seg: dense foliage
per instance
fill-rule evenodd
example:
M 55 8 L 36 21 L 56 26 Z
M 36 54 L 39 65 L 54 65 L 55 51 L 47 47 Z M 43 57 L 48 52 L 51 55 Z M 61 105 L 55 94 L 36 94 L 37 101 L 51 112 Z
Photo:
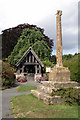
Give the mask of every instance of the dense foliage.
M 65 58 L 63 58 L 63 64 L 64 66 L 69 68 L 71 75 L 71 80 L 75 81 L 80 82 L 80 78 L 79 75 L 80 77 L 79 69 L 80 71 L 79 63 L 78 54 L 75 54 L 75 55 L 68 58 L 67 56 L 65 60 Z
M 15 81 L 14 78 L 14 70 L 9 63 L 5 62 L 2 62 L 2 86 L 5 86 L 7 88 L 13 86 L 14 86 Z
M 63 55 L 63 66 L 68 67 L 70 71 L 71 76 L 71 80 L 75 81 L 80 82 L 80 71 L 79 73 L 80 69 L 80 54 L 75 53 L 74 55 L 70 54 L 66 55 Z M 54 55 L 52 55 L 50 61 L 54 64 L 56 64 L 56 56 Z
M 13 65 L 15 65 L 15 64 L 22 56 L 26 50 L 29 50 L 27 49 L 31 46 L 35 52 L 39 57 L 41 60 L 49 59 L 51 54 L 51 50 L 47 43 L 46 43 L 44 39 L 45 39 L 43 35 L 40 31 L 40 30 L 25 29 L 24 28 L 22 35 L 21 34 L 20 38 L 17 43 L 15 47 L 14 48 L 13 52 L 11 54 L 8 58 L 9 63 Z
M 78 99 L 79 91 L 79 90 L 74 88 L 68 87 L 70 88 L 60 88 L 56 91 L 53 90 L 52 94 L 50 95 L 52 96 L 56 96 L 54 95 L 61 96 L 63 99 L 65 104 L 69 104 L 70 105 L 75 104 L 79 104 L 80 102 L 79 97 Z
M 52 48 L 53 44 L 53 40 L 52 40 L 47 36 L 44 34 L 44 30 L 40 28 L 35 25 L 23 24 L 21 24 L 17 26 L 12 28 L 7 29 L 3 31 L 1 32 L 3 32 L 2 35 L 2 58 L 6 58 L 10 55 L 13 50 L 15 45 L 16 45 L 18 40 L 22 33 L 23 29 L 28 28 L 34 30 L 38 30 L 42 33 L 44 37 L 44 41 L 47 43 L 50 48 Z
M 66 55 L 63 55 L 63 60 L 71 60 L 69 59 L 73 58 L 74 55 L 70 54 Z M 77 55 L 76 53 L 75 55 Z
M 56 55 L 52 55 L 50 58 L 50 62 L 53 62 L 51 63 L 56 64 Z
M 34 43 L 32 47 L 35 52 L 41 60 L 45 60 L 48 59 L 49 60 L 50 59 L 51 51 L 51 50 L 45 42 L 46 41 L 40 40 L 42 41 L 38 41 Z
M 48 61 L 47 59 L 43 61 L 44 67 L 48 66 L 53 67 L 52 61 L 51 63 L 49 59 Z

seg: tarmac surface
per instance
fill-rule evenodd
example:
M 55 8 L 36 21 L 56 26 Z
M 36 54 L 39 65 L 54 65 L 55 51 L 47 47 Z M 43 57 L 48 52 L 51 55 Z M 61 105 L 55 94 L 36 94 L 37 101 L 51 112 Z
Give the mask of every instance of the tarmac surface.
M 17 92 L 16 88 L 17 89 L 17 87 L 19 86 L 19 84 L 27 84 L 27 85 L 31 85 L 31 86 L 37 86 L 39 83 L 36 83 L 36 82 L 26 82 L 26 83 L 19 83 L 18 85 L 12 88 L 1 91 L 0 91 L 0 104 L 2 102 L 2 105 L 0 105 L 0 115 L 2 116 L 2 118 L 14 118 L 13 114 L 12 114 L 12 110 L 11 110 L 11 103 L 10 100 L 11 100 L 11 98 L 13 98 L 15 96 L 23 95 L 23 94 L 30 94 L 30 91 L 29 92 Z M 3 98 L 1 99 L 1 98 Z M 2 115 L 1 115 L 2 114 Z

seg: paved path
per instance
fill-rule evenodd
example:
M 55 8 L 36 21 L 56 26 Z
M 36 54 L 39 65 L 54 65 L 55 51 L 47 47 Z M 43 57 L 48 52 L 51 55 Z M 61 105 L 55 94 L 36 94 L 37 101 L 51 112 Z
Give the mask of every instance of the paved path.
M 10 101 L 12 97 L 24 94 L 30 94 L 30 92 L 18 92 L 16 91 L 17 87 L 13 87 L 15 88 L 7 89 L 2 91 L 2 118 L 13 118 L 11 107 L 11 105 Z M 34 82 L 30 82 L 28 83 L 22 83 L 24 84 L 36 86 L 39 84 Z

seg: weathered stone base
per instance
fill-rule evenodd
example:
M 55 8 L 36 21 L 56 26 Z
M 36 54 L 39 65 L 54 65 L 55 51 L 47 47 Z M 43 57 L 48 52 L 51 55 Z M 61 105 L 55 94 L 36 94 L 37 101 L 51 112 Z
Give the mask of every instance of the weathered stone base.
M 57 82 L 62 81 L 60 82 L 64 81 L 62 82 L 70 81 L 70 72 L 68 68 L 67 67 L 59 66 L 55 66 L 51 69 L 53 70 L 49 73 L 49 80 L 54 81 L 54 82 L 57 81 Z
M 43 83 L 37 87 L 37 90 L 31 90 L 31 93 L 37 97 L 39 99 L 41 99 L 45 102 L 43 103 L 50 104 L 62 104 L 64 100 L 63 100 L 61 96 L 51 96 L 51 95 L 54 89 L 54 91 L 56 91 L 60 88 L 66 88 L 70 87 L 78 89 L 80 89 L 80 88 L 77 82 L 70 82 L 72 81 L 66 82 L 59 82 L 47 81 L 43 81 L 45 82 L 41 82 Z
M 50 105 L 51 104 L 62 104 L 63 102 L 63 98 L 62 100 L 61 96 L 51 96 L 47 94 L 44 94 L 44 93 L 37 90 L 31 90 L 31 93 L 34 95 L 39 99 L 43 100 L 43 102 Z

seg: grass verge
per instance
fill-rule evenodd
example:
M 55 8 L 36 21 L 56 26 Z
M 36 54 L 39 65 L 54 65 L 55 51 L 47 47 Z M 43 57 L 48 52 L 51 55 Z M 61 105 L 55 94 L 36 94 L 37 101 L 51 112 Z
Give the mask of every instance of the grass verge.
M 0 86 L 0 91 L 3 90 L 7 89 L 8 88 L 4 86 Z
M 37 89 L 37 87 L 36 86 L 24 85 L 21 84 L 17 89 L 17 92 L 27 92 L 28 91 Z
M 13 100 L 11 100 L 13 113 L 16 119 L 17 118 L 78 118 L 78 106 L 76 105 L 72 106 L 66 105 L 48 105 L 44 104 L 42 100 L 38 100 L 36 97 L 31 94 L 27 95 L 25 95 L 17 96 L 11 99 Z

